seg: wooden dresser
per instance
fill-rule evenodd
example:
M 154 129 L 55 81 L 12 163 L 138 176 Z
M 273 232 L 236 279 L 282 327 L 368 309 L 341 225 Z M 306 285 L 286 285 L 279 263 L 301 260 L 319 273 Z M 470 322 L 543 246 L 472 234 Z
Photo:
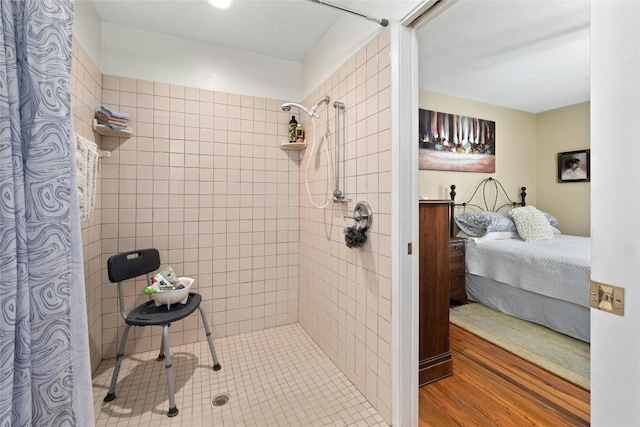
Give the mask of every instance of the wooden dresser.
M 449 271 L 450 301 L 461 304 L 465 304 L 468 302 L 466 293 L 465 278 L 465 259 L 466 239 L 453 237 L 449 240 Z
M 419 202 L 419 336 L 419 387 L 452 374 L 452 358 L 449 348 L 449 270 L 450 250 L 449 223 L 450 201 L 446 200 L 428 200 Z

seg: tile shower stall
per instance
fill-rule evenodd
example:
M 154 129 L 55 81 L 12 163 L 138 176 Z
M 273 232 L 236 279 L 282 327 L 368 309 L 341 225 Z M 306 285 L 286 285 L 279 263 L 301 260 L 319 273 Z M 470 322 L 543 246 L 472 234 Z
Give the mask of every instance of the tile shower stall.
M 288 336 L 292 349 L 301 345 L 330 362 L 342 391 L 372 412 L 336 420 L 327 415 L 305 418 L 313 426 L 328 420 L 335 424 L 384 425 L 391 420 L 391 134 L 391 77 L 389 32 L 387 28 L 343 64 L 301 103 L 309 106 L 325 95 L 346 104 L 345 172 L 347 204 L 330 205 L 325 211 L 313 208 L 308 200 L 304 177 L 311 146 L 301 152 L 280 150 L 279 143 L 287 138 L 287 123 L 293 113 L 304 124 L 309 144 L 313 141 L 313 125 L 293 109 L 290 113 L 281 112 L 282 101 L 102 74 L 79 44 L 74 42 L 71 90 L 75 131 L 112 153 L 101 161 L 95 214 L 82 228 L 92 369 L 96 380 L 112 367 L 124 324 L 118 312 L 116 287 L 107 280 L 106 261 L 113 253 L 152 246 L 160 250 L 163 265 L 171 265 L 177 273 L 196 277 L 195 289 L 203 296 L 202 304 L 212 329 L 221 363 L 243 368 L 231 359 L 242 352 L 228 342 L 263 340 L 261 332 L 282 336 L 276 354 L 287 354 Z M 354 224 L 344 217 L 360 199 L 370 201 L 375 215 L 364 249 L 348 249 L 344 243 L 343 229 Z M 102 105 L 129 113 L 134 136 L 128 139 L 100 136 L 92 131 L 93 114 Z M 177 353 L 197 352 L 206 341 L 199 316 L 191 316 L 171 326 L 171 343 Z M 161 328 L 133 328 L 125 352 L 124 367 L 160 349 Z M 326 183 L 326 157 L 313 162 L 309 185 L 315 200 L 322 200 Z M 130 288 L 124 302 L 129 308 L 146 300 L 141 284 Z M 320 113 L 327 129 L 335 129 L 333 106 L 322 107 Z M 96 416 L 103 417 L 102 388 L 95 382 Z M 151 419 L 166 418 L 163 397 L 159 396 Z M 175 394 L 179 409 L 194 391 L 192 385 L 183 387 L 190 394 Z M 249 425 L 253 423 L 232 418 L 223 425 Z M 213 386 L 202 391 L 211 400 L 218 391 Z M 128 425 L 145 425 L 145 414 L 140 416 Z M 155 366 L 154 373 L 164 379 L 164 366 Z M 205 350 L 200 358 L 200 366 L 209 363 Z M 182 411 L 177 418 L 194 419 Z M 262 363 L 278 364 L 277 358 Z

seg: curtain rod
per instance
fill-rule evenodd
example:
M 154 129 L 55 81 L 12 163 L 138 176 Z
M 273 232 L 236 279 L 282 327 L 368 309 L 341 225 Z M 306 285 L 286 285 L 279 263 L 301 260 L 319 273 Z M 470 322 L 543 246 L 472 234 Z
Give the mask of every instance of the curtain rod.
M 309 0 L 317 3 L 322 4 L 344 11 L 357 15 L 366 19 L 373 22 L 377 23 L 382 26 L 386 27 L 389 22 L 387 19 L 374 17 L 369 15 L 364 14 L 355 10 L 324 0 Z

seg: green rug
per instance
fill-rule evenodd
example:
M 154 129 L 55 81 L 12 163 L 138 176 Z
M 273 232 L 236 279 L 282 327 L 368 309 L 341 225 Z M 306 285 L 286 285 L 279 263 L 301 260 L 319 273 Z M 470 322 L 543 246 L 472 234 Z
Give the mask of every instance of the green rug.
M 556 332 L 545 327 L 504 314 L 477 303 L 472 303 L 450 309 L 450 322 L 551 372 L 585 389 L 590 390 L 590 344 Z

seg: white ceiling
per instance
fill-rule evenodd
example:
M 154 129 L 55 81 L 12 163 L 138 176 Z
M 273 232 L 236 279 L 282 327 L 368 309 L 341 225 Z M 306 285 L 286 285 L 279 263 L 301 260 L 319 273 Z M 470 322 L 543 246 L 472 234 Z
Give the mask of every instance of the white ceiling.
M 235 0 L 230 8 L 223 10 L 214 8 L 205 0 L 91 0 L 103 21 L 232 48 L 277 58 L 301 62 L 309 51 L 344 12 L 321 4 L 306 0 Z M 332 0 L 335 4 L 347 5 L 351 0 Z
M 510 108 L 536 113 L 590 100 L 590 6 L 588 1 L 515 1 L 476 1 L 460 0 L 419 30 L 420 88 Z
M 584 0 L 560 1 L 529 0 L 487 1 L 460 0 L 419 30 L 420 70 L 420 88 L 535 113 L 589 100 L 589 2 Z M 217 10 L 203 0 L 91 0 L 103 21 L 237 49 L 301 63 L 305 57 L 344 12 L 307 0 L 235 0 L 230 9 Z M 365 13 L 366 2 L 346 0 L 331 1 Z M 362 18 L 349 14 L 357 21 Z

